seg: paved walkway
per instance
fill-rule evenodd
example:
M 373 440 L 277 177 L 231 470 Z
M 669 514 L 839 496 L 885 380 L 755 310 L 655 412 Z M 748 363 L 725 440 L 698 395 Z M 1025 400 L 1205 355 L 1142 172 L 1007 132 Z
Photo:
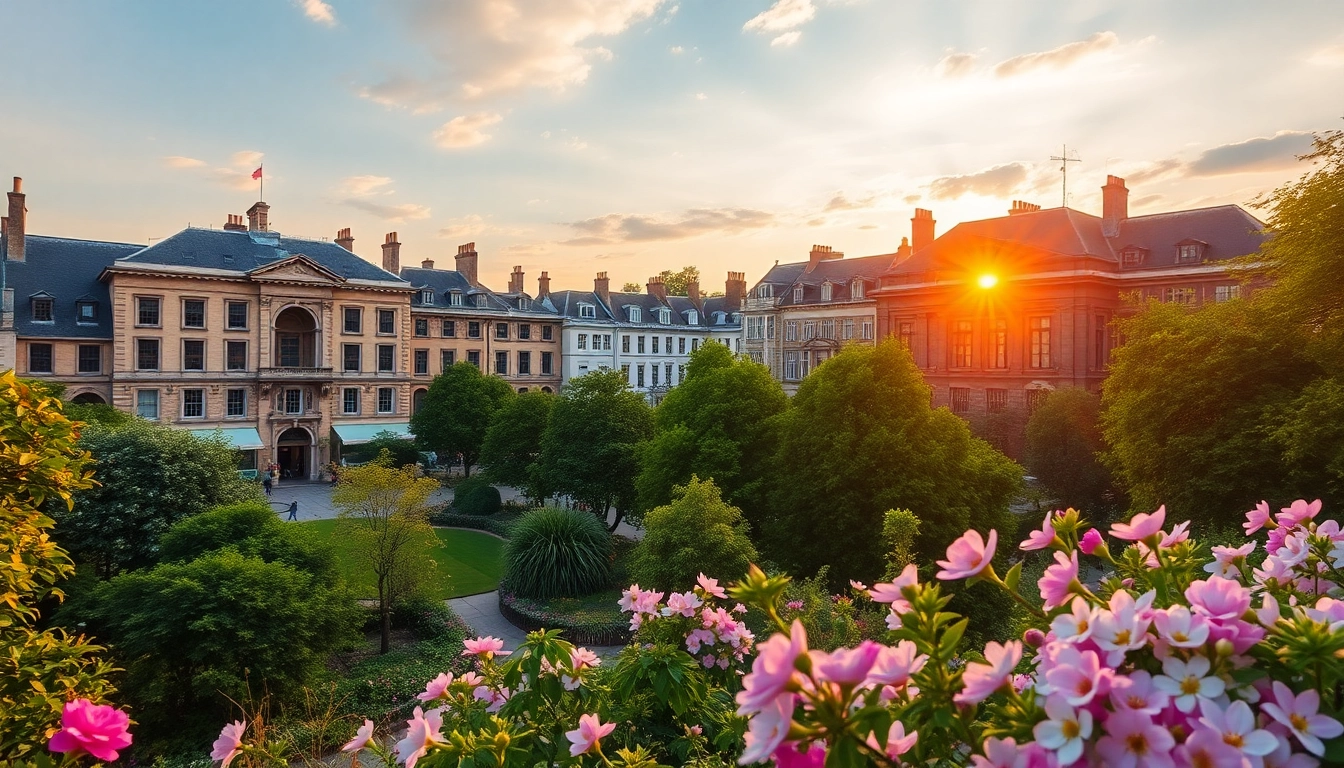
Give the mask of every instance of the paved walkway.
M 492 636 L 504 640 L 504 649 L 510 651 L 517 649 L 526 640 L 526 633 L 508 622 L 499 611 L 497 591 L 482 594 L 447 600 L 449 607 L 469 625 L 476 636 Z M 602 659 L 610 659 L 616 657 L 625 646 L 587 646 Z

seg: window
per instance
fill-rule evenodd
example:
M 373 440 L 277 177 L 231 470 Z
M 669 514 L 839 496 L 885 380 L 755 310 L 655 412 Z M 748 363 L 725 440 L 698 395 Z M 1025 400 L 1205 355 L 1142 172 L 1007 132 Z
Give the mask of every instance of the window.
M 863 299 L 865 296 L 865 285 L 863 279 L 857 279 L 853 281 L 851 289 L 851 299 Z
M 101 372 L 101 345 L 78 345 L 78 373 L 91 373 L 95 374 Z
M 685 379 L 685 365 L 680 363 L 677 367 L 678 377 L 678 382 L 683 382 Z
M 446 320 L 442 320 L 441 329 L 441 336 L 447 338 L 456 338 L 456 325 L 454 320 L 444 319 Z
M 344 307 L 344 322 L 343 329 L 345 333 L 350 333 L 357 334 L 362 333 L 362 308 L 356 307 Z
M 509 339 L 509 328 L 508 323 L 504 323 L 496 323 L 495 334 L 496 339 Z
M 756 340 L 763 339 L 764 335 L 764 317 L 754 316 L 747 318 L 746 325 L 746 332 L 748 340 Z
M 645 353 L 646 346 L 645 343 L 646 339 L 644 335 L 637 336 L 637 353 L 641 354 Z
M 854 333 L 854 320 L 848 320 L 843 321 L 842 336 L 842 340 L 849 340 L 853 339 Z
M 1007 319 L 995 319 L 992 340 L 992 349 L 993 369 L 1004 369 L 1008 368 L 1007 357 Z
M 484 308 L 488 306 L 488 297 L 484 294 L 478 294 L 474 296 L 474 305 L 479 308 Z
M 500 351 L 495 353 L 495 373 L 501 375 L 507 375 L 508 371 L 508 352 Z
M 301 363 L 301 338 L 296 334 L 286 334 L 279 337 L 279 363 L 281 367 L 299 367 Z
M 828 302 L 832 300 L 833 292 L 833 287 L 831 283 L 827 282 L 822 285 L 821 292 L 821 301 Z
M 953 325 L 952 337 L 953 355 L 952 366 L 959 368 L 969 368 L 972 364 L 972 324 L 970 320 L 956 320 Z
M 415 375 L 428 375 L 428 359 L 429 351 L 425 349 L 418 349 L 414 351 L 414 371 Z
M 545 325 L 541 327 L 542 336 L 542 340 L 549 341 L 553 339 L 553 327 L 549 325 Z
M 1221 285 L 1215 287 L 1215 302 L 1223 302 L 1240 297 L 1240 285 Z
M 898 332 L 898 337 L 901 343 L 908 349 L 913 350 L 914 330 L 914 323 L 909 321 L 902 321 L 897 324 Z
M 541 375 L 549 375 L 553 373 L 553 353 L 549 352 L 541 352 Z
M 1132 268 L 1140 266 L 1142 262 L 1143 252 L 1137 249 L 1128 249 L 1121 252 L 1121 268 Z
M 413 332 L 416 337 L 429 337 L 429 322 L 427 318 L 414 318 L 414 328 Z
M 775 318 L 772 316 L 767 318 L 767 322 L 766 337 L 770 339 L 775 339 Z
M 798 338 L 798 321 L 790 320 L 785 322 L 784 337 L 785 341 L 796 341 Z
M 235 388 L 226 390 L 226 417 L 246 417 L 246 389 Z
M 698 325 L 698 312 L 694 310 L 687 311 L 687 325 Z
M 784 353 L 784 380 L 798 380 L 798 353 L 795 351 L 789 351 Z
M 820 323 L 820 338 L 827 339 L 835 339 L 835 324 L 833 320 L 825 320 Z
M 957 387 L 951 387 L 950 391 L 951 409 L 954 414 L 965 414 L 969 412 L 970 394 L 969 388 Z
M 468 358 L 468 362 L 479 369 L 481 365 L 480 354 L 480 350 L 471 350 L 467 352 Z
M 672 354 L 673 345 L 673 337 L 667 336 L 665 339 L 665 349 L 667 354 Z
M 182 416 L 184 419 L 191 418 L 203 418 L 205 414 L 204 405 L 204 389 L 196 388 L 186 388 L 182 390 Z
M 612 338 L 611 334 L 602 334 L 602 349 L 605 351 L 610 351 L 612 348 L 611 342 Z
M 136 394 L 136 412 L 138 416 L 152 420 L 157 420 L 159 415 L 159 394 L 158 390 L 138 390 Z
M 628 386 L 630 383 L 630 364 L 622 364 L 621 369 L 623 377 L 626 379 Z M 579 370 L 581 375 L 587 370 L 586 366 L 580 366 Z
M 419 293 L 419 303 L 423 305 L 432 305 L 434 301 L 434 291 L 431 289 L 422 289 Z
M 226 341 L 226 369 L 230 371 L 239 371 L 246 370 L 248 361 L 246 341 Z
M 988 413 L 1000 413 L 1005 409 L 1007 400 L 1007 389 L 991 388 L 986 390 L 986 407 Z
M 698 350 L 699 346 L 699 339 L 695 338 L 691 338 L 691 351 L 694 352 Z
M 521 323 L 518 326 L 518 338 L 521 340 L 527 340 L 531 338 L 531 324 Z
M 1049 391 L 1045 389 L 1028 389 L 1026 392 L 1026 402 L 1029 413 L 1034 413 L 1044 401 Z
M 773 298 L 773 284 L 763 283 L 757 287 L 756 292 L 758 298 Z
M 636 366 L 636 384 L 637 388 L 645 388 L 645 365 L 641 364 Z
M 1177 246 L 1177 260 L 1181 263 L 1199 262 L 1202 254 L 1202 245 L 1197 243 L 1186 243 Z
M 97 322 L 97 303 L 93 301 L 76 301 L 76 322 L 80 324 L 92 324 Z
M 378 372 L 395 372 L 395 345 L 385 344 L 381 344 L 377 346 L 378 365 Z
M 521 376 L 527 375 L 531 375 L 531 365 L 530 352 L 520 351 L 518 354 L 517 374 Z
M 686 337 L 678 337 L 678 354 L 686 354 Z
M 32 298 L 32 320 L 35 322 L 54 322 L 53 309 L 53 298 Z
M 248 305 L 246 302 L 234 301 L 226 302 L 226 328 L 232 330 L 245 330 L 248 326 Z
M 205 342 L 202 340 L 183 340 L 183 350 L 182 369 L 190 371 L 203 371 L 205 368 Z
M 463 294 L 459 291 L 453 291 L 449 293 L 449 302 L 450 306 L 462 306 L 463 302 Z
M 630 353 L 630 335 L 622 335 L 621 349 L 622 353 Z
M 182 303 L 182 324 L 184 328 L 190 328 L 201 329 L 205 328 L 205 312 L 206 304 L 204 300 L 192 299 L 185 299 Z
M 530 309 L 531 300 L 525 296 L 518 298 L 517 303 L 518 309 L 526 311 Z M 520 392 L 526 392 L 527 388 L 525 387 L 520 389 Z
M 158 327 L 160 324 L 160 299 L 151 297 L 137 297 L 137 319 L 136 326 Z
M 303 393 L 301 389 L 294 388 L 285 389 L 282 395 L 282 407 L 285 414 L 301 414 L 303 411 Z
M 635 323 L 642 322 L 642 310 L 640 307 L 632 306 L 628 308 L 628 317 L 630 322 Z
M 53 345 L 49 343 L 31 343 L 28 345 L 29 357 L 28 371 L 32 373 L 53 373 Z
M 455 364 L 455 350 L 441 350 L 441 370 L 445 371 L 450 367 Z
M 1034 369 L 1047 369 L 1052 367 L 1051 354 L 1051 319 L 1047 317 L 1032 317 L 1029 321 L 1030 367 Z
M 481 338 L 481 323 L 478 321 L 468 321 L 468 338 Z
M 814 321 L 807 321 L 803 323 L 803 332 L 802 336 L 803 340 L 810 340 L 816 337 L 816 325 Z
M 658 336 L 653 336 L 651 342 L 651 353 L 658 354 L 660 349 L 660 340 Z
M 595 318 L 595 306 L 588 304 L 579 304 L 579 318 Z
M 386 309 L 378 309 L 378 333 L 386 335 L 394 334 L 396 332 L 395 323 L 395 311 Z
M 793 302 L 800 303 L 803 301 L 804 289 L 802 285 L 798 285 L 793 287 Z
M 659 316 L 658 323 L 666 325 L 671 323 L 671 313 L 669 308 L 660 308 L 658 311 Z
M 587 339 L 588 335 L 585 333 L 577 334 L 576 346 L 578 350 L 587 350 Z
M 137 370 L 159 370 L 159 339 L 137 339 Z
M 358 344 L 343 344 L 343 370 L 347 372 L 359 372 L 361 369 L 361 356 L 362 346 Z
M 1195 304 L 1196 292 L 1195 287 L 1166 287 L 1163 293 L 1163 302 L 1187 305 Z
M 665 363 L 664 367 L 665 375 L 665 381 L 666 385 L 671 386 L 673 382 L 672 377 L 673 363 Z
M 650 366 L 650 382 L 652 387 L 657 387 L 659 384 L 659 367 L 656 363 Z
M 861 326 L 861 338 L 864 340 L 873 340 L 873 322 L 870 320 L 864 320 Z
M 385 414 L 394 412 L 394 389 L 390 387 L 379 387 L 377 395 L 377 411 L 381 414 Z

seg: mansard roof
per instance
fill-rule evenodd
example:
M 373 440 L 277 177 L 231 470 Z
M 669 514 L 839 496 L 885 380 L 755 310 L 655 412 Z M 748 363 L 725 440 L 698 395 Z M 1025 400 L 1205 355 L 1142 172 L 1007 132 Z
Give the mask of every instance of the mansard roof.
M 775 265 L 755 286 L 767 283 L 772 285 L 778 306 L 793 306 L 834 303 L 849 300 L 855 280 L 862 279 L 866 285 L 875 286 L 878 278 L 890 268 L 897 258 L 896 252 L 862 257 L 832 259 L 818 262 L 811 271 L 807 271 L 808 261 Z M 834 286 L 831 302 L 821 302 L 820 286 L 828 281 Z M 796 285 L 802 285 L 804 289 L 802 300 L 795 302 L 792 289 Z
M 98 279 L 104 268 L 117 259 L 141 250 L 144 245 L 35 235 L 25 237 L 25 262 L 6 261 L 6 286 L 15 290 L 15 328 L 18 336 L 39 337 L 57 337 L 112 338 L 112 318 L 109 287 Z M 34 323 L 28 297 L 43 292 L 53 297 L 53 322 Z M 93 323 L 76 323 L 76 301 L 96 301 L 95 319 Z M 0 255 L 5 252 L 5 238 L 0 236 Z
M 235 231 L 189 227 L 118 260 L 122 264 L 146 264 L 230 271 L 242 273 L 301 254 L 345 280 L 402 283 L 402 279 L 332 242 L 285 236 L 275 231 Z

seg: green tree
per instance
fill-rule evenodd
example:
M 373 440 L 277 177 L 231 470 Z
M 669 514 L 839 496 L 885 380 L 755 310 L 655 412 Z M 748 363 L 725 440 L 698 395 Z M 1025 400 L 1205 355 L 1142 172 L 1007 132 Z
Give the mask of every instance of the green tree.
M 333 586 L 341 579 L 334 545 L 309 526 L 284 524 L 270 506 L 262 502 L 244 502 L 217 508 L 176 523 L 161 540 L 159 554 L 161 562 L 189 562 L 208 552 L 232 547 L 244 555 L 258 557 L 267 562 L 281 562 L 311 574 L 321 583 Z
M 883 573 L 886 554 L 881 534 L 886 509 L 911 509 L 922 521 L 916 547 L 920 564 L 942 556 L 947 545 L 968 528 L 999 530 L 1006 537 L 1014 525 L 1006 510 L 1009 502 L 1021 485 L 1022 469 L 979 438 L 974 438 L 965 423 L 947 410 L 930 408 L 928 388 L 905 347 L 891 339 L 874 347 L 851 346 L 829 360 L 804 381 L 788 410 L 779 416 L 779 445 L 768 477 L 771 518 L 761 524 L 759 540 L 765 555 L 795 574 L 811 574 L 829 563 L 832 582 L 840 585 L 851 579 L 869 581 Z
M 625 282 L 620 290 L 625 293 L 639 293 L 643 291 L 644 287 L 635 282 Z
M 483 472 L 492 482 L 523 489 L 530 498 L 540 500 L 542 496 L 536 482 L 534 467 L 540 455 L 541 441 L 556 401 L 556 395 L 539 391 L 528 391 L 508 400 L 497 412 L 486 433 L 480 456 Z
M 616 510 L 615 519 L 608 528 L 613 531 L 634 505 L 636 497 L 634 480 L 639 471 L 637 445 L 651 436 L 653 424 L 651 410 L 642 394 L 629 390 L 625 375 L 618 371 L 596 371 L 571 380 L 557 400 L 542 440 L 536 475 L 538 486 L 546 495 L 563 494 L 589 506 L 598 517 L 605 521 L 611 508 Z
M 1027 422 L 1025 465 L 1064 505 L 1091 512 L 1094 519 L 1098 519 L 1112 486 L 1110 475 L 1098 456 L 1104 448 L 1099 423 L 1101 397 L 1080 388 L 1067 388 L 1050 393 Z
M 773 442 L 770 419 L 786 409 L 788 402 L 781 386 L 770 375 L 767 367 L 734 355 L 725 344 L 706 344 L 691 355 L 683 382 L 671 390 L 655 411 L 656 437 L 641 447 L 637 513 L 669 502 L 673 487 L 687 482 L 693 475 L 712 480 L 730 502 L 752 511 L 758 507 L 764 469 L 763 464 Z
M 689 284 L 693 282 L 698 283 L 700 276 L 698 268 L 694 266 L 685 266 L 680 271 L 664 270 L 658 274 L 662 279 L 668 295 L 687 296 L 689 292 Z
M 353 455 L 356 461 L 370 461 L 379 456 L 382 451 L 386 450 L 389 454 L 392 466 L 418 465 L 422 457 L 415 441 L 407 439 L 391 431 L 383 431 L 374 435 L 368 443 L 356 446 L 348 453 Z
M 651 510 L 645 517 L 645 536 L 635 548 L 631 570 L 636 581 L 647 588 L 662 590 L 685 590 L 693 586 L 699 573 L 728 582 L 739 580 L 759 555 L 748 537 L 747 526 L 740 510 L 723 500 L 713 480 L 701 480 L 693 475 L 685 485 L 675 486 L 671 503 Z
M 470 475 L 470 467 L 478 461 L 486 432 L 497 410 L 514 395 L 512 388 L 500 378 L 482 374 L 478 367 L 468 362 L 458 362 L 435 377 L 425 395 L 421 409 L 410 417 L 410 428 L 423 446 L 444 456 L 463 455 L 465 474 Z
M 390 647 L 391 613 L 393 605 L 413 596 L 425 579 L 433 577 L 435 563 L 428 550 L 437 540 L 427 520 L 427 499 L 439 486 L 432 478 L 417 477 L 413 467 L 391 468 L 390 457 L 383 453 L 374 463 L 360 467 L 349 467 L 344 470 L 341 482 L 333 493 L 333 505 L 339 509 L 339 533 L 353 542 L 360 564 L 373 572 L 377 591 L 381 634 L 380 653 L 387 653 Z
M 122 426 L 132 421 L 136 417 L 111 405 L 100 403 L 72 403 L 65 404 L 65 413 L 71 420 L 113 428 Z
M 197 437 L 187 431 L 137 419 L 119 427 L 88 426 L 80 437 L 80 447 L 89 452 L 95 462 L 99 485 L 76 492 L 72 509 L 55 504 L 49 511 L 57 521 L 58 538 L 78 560 L 90 563 L 105 578 L 123 570 L 147 566 L 156 561 L 158 540 L 176 522 L 216 506 L 259 498 L 257 486 L 238 476 L 233 448 L 224 437 Z

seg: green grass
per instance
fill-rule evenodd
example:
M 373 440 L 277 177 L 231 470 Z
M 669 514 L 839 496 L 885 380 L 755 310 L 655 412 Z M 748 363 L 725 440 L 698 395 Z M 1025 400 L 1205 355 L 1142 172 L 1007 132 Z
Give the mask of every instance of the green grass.
M 454 529 L 434 529 L 439 545 L 430 547 L 430 555 L 438 565 L 437 572 L 439 576 L 430 587 L 429 598 L 444 599 L 492 591 L 497 588 L 502 571 L 502 550 L 505 542 L 495 537 L 478 531 Z M 330 537 L 337 553 L 345 579 L 363 598 L 375 596 L 372 573 L 359 567 L 348 542 L 335 535 L 337 521 L 328 519 L 300 523 Z

